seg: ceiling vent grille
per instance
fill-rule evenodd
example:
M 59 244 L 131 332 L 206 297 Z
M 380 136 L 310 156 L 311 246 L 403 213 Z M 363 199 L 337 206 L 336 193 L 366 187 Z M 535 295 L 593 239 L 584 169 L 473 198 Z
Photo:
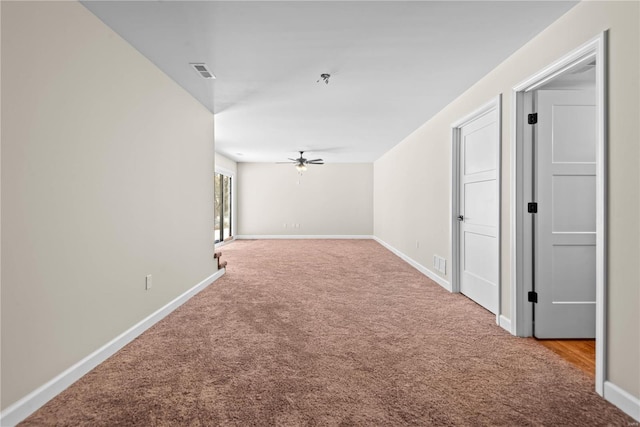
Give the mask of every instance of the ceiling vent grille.
M 193 67 L 200 76 L 206 79 L 215 79 L 215 75 L 208 69 L 206 64 L 202 63 L 191 63 L 190 65 Z

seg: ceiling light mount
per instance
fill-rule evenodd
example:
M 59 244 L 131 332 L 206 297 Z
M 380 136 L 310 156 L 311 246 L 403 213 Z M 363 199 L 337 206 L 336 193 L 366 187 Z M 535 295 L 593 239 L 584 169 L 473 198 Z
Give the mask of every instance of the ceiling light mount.
M 324 81 L 325 84 L 329 84 L 329 79 L 331 76 L 331 75 L 327 73 L 323 73 L 320 75 L 320 79 L 317 80 L 317 82 Z

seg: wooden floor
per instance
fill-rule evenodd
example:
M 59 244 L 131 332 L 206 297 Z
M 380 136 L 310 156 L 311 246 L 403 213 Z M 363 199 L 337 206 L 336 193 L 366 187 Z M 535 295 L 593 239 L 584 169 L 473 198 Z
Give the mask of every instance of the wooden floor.
M 591 376 L 595 378 L 595 340 L 582 340 L 578 339 L 572 340 L 540 340 L 536 339 L 537 342 L 553 351 Z

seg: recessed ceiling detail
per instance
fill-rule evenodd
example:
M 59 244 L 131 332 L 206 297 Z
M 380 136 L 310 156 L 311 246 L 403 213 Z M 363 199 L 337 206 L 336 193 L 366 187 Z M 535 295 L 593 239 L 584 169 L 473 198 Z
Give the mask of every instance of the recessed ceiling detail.
M 215 79 L 215 75 L 210 71 L 205 63 L 190 63 L 190 64 L 196 71 L 200 75 L 204 78 L 207 79 Z

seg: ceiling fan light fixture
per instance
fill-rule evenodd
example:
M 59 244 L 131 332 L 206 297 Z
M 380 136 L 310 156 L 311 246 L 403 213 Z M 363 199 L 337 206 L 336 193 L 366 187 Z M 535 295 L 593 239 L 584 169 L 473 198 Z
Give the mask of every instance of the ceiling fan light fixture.
M 297 164 L 296 167 L 297 171 L 301 173 L 307 170 L 307 169 L 306 165 L 302 164 Z

